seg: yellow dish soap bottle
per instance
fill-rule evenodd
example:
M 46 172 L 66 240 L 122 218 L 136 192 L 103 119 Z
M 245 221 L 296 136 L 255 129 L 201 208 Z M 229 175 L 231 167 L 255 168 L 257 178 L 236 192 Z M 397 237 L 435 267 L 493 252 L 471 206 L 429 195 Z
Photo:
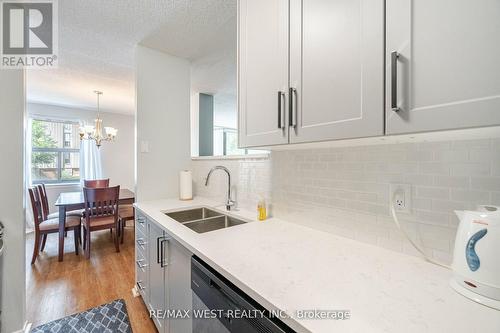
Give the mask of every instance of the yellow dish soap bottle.
M 264 198 L 262 196 L 258 203 L 257 207 L 258 213 L 258 219 L 259 221 L 263 221 L 266 220 L 267 216 L 266 203 Z

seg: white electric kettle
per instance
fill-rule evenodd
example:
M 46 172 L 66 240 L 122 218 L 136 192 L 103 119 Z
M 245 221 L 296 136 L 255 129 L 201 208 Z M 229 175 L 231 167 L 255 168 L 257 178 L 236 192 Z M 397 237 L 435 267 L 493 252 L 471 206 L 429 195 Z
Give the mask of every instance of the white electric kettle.
M 500 310 L 500 207 L 484 205 L 477 206 L 477 211 L 455 211 L 460 220 L 459 226 L 456 237 L 452 267 L 454 275 L 451 281 L 451 287 L 461 294 L 477 302 L 496 309 Z

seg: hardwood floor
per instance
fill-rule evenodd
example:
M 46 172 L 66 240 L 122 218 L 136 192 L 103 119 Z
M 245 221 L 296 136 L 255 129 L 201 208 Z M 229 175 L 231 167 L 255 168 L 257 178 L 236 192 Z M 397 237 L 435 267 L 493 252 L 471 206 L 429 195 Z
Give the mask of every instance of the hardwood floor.
M 120 253 L 115 252 L 114 244 L 111 239 L 109 230 L 92 233 L 91 259 L 86 260 L 82 250 L 77 257 L 74 252 L 73 232 L 69 233 L 65 240 L 64 262 L 57 262 L 57 234 L 49 234 L 45 250 L 39 256 L 34 265 L 30 265 L 34 237 L 33 233 L 27 236 L 26 253 L 27 287 L 27 320 L 33 323 L 33 327 L 78 312 L 121 298 L 125 300 L 133 331 L 139 333 L 157 332 L 141 297 L 133 297 L 131 291 L 135 281 L 134 238 L 134 229 L 130 226 L 125 229 L 125 243 L 120 245 Z

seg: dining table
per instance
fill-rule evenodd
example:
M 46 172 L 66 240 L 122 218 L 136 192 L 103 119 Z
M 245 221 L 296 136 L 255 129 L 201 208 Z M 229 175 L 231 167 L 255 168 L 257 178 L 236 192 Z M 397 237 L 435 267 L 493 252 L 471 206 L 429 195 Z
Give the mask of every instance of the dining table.
M 59 213 L 59 232 L 58 255 L 58 260 L 63 261 L 64 246 L 66 213 L 67 211 L 83 209 L 84 207 L 84 195 L 82 190 L 77 192 L 62 192 L 59 196 L 55 203 L 55 206 L 58 207 Z M 128 189 L 120 189 L 119 198 L 119 205 L 124 204 L 133 204 L 135 199 L 135 193 Z

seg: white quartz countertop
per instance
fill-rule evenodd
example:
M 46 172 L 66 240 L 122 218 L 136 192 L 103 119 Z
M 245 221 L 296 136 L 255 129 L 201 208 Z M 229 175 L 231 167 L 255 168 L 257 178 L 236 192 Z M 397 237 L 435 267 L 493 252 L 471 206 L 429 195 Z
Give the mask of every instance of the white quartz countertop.
M 268 310 L 282 310 L 292 317 L 282 320 L 298 332 L 450 332 L 500 332 L 500 312 L 469 300 L 458 294 L 449 287 L 451 271 L 426 262 L 422 259 L 398 253 L 278 219 L 272 218 L 262 222 L 257 221 L 206 233 L 199 234 L 166 216 L 162 211 L 175 210 L 185 207 L 206 206 L 223 209 L 220 204 L 201 198 L 196 198 L 192 201 L 164 200 L 137 203 L 136 207 L 161 226 L 174 238 L 253 298 Z M 296 310 L 350 310 L 350 319 L 344 320 L 296 318 Z M 256 212 L 237 211 L 230 214 L 255 220 Z

